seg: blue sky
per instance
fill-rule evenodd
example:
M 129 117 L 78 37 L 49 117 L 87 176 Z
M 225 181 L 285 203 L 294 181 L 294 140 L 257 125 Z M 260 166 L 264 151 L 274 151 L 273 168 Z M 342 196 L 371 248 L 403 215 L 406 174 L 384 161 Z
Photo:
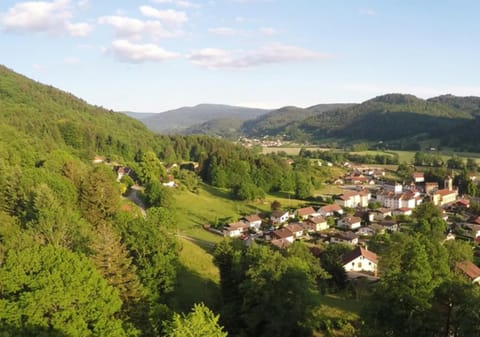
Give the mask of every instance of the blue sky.
M 360 102 L 375 96 L 392 92 L 410 93 L 424 98 L 446 93 L 461 95 L 480 95 L 480 2 L 475 0 L 170 0 L 111 1 L 107 0 L 62 0 L 28 1 L 1 0 L 0 5 L 0 63 L 35 80 L 66 90 L 92 103 L 116 110 L 155 112 L 202 103 L 215 103 L 272 108 L 288 105 L 306 106 L 331 102 Z

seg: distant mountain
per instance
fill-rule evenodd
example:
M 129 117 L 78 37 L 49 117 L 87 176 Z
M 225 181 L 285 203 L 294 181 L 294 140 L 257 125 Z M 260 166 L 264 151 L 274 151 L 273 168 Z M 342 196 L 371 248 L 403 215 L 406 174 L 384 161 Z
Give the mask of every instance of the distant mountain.
M 126 111 L 122 111 L 122 113 L 130 117 L 134 118 L 138 120 L 141 120 L 145 118 L 151 117 L 156 115 L 158 113 L 148 113 L 136 112 Z
M 242 119 L 234 118 L 222 118 L 220 119 L 216 119 L 192 126 L 182 131 L 182 134 L 203 134 L 208 135 L 217 136 L 228 139 L 237 139 L 241 134 L 241 128 L 244 122 Z
M 275 110 L 269 112 L 255 119 L 246 121 L 242 127 L 243 133 L 249 136 L 277 135 L 281 134 L 288 133 L 288 129 L 294 128 L 306 119 L 323 113 L 327 111 L 353 106 L 353 104 L 320 104 L 306 108 L 301 108 L 293 106 L 288 106 Z
M 153 131 L 166 134 L 181 133 L 190 127 L 214 120 L 225 119 L 242 120 L 242 121 L 255 118 L 270 111 L 268 110 L 225 105 L 209 104 L 201 104 L 193 107 L 185 107 L 160 113 L 146 118 L 140 119 L 147 127 Z

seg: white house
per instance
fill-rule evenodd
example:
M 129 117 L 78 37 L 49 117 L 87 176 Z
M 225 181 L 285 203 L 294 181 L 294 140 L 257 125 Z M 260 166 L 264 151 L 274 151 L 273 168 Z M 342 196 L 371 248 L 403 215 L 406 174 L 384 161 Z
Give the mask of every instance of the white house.
M 289 212 L 287 211 L 279 210 L 275 210 L 271 213 L 271 217 L 270 218 L 272 223 L 275 224 L 282 224 L 286 222 L 289 218 Z
M 396 193 L 389 191 L 385 191 L 377 195 L 377 199 L 385 208 L 394 209 L 404 208 L 408 208 L 412 209 L 419 205 L 422 201 L 419 191 L 408 191 L 400 193 Z
M 289 230 L 293 235 L 295 239 L 299 238 L 303 236 L 304 228 L 300 224 L 296 223 L 291 223 L 284 227 L 284 228 Z
M 262 220 L 258 214 L 251 214 L 253 215 L 248 215 L 243 217 L 241 220 L 249 225 L 249 227 L 258 231 L 260 229 L 262 222 Z
M 342 256 L 342 263 L 345 271 L 350 272 L 350 271 L 357 272 L 366 272 L 375 275 L 377 274 L 378 257 L 375 253 L 365 249 L 361 247 L 357 247 L 352 251 L 348 252 Z
M 336 214 L 342 215 L 343 214 L 343 210 L 340 205 L 336 204 L 331 204 L 322 207 L 317 210 L 320 216 L 326 217 L 330 216 L 334 216 Z
M 412 176 L 414 183 L 421 183 L 425 182 L 424 173 L 422 172 L 414 172 L 412 175 Z
M 343 207 L 351 208 L 362 207 L 367 207 L 371 196 L 370 192 L 366 190 L 358 191 L 346 191 L 338 198 L 340 199 L 335 200 L 335 203 Z
M 357 229 L 361 227 L 361 218 L 357 217 L 344 217 L 346 218 L 339 219 L 337 222 L 337 226 L 340 227 L 347 229 L 353 230 Z
M 238 222 L 231 223 L 226 226 L 224 230 L 224 236 L 229 237 L 239 237 L 248 232 L 249 225 L 242 221 L 238 221 Z

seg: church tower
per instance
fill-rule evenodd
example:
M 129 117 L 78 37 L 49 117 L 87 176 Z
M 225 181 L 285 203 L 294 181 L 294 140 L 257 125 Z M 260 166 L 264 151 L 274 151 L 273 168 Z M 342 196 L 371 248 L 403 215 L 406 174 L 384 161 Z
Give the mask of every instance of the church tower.
M 448 189 L 450 191 L 454 190 L 453 189 L 453 180 L 451 176 L 447 176 L 444 181 L 444 189 Z

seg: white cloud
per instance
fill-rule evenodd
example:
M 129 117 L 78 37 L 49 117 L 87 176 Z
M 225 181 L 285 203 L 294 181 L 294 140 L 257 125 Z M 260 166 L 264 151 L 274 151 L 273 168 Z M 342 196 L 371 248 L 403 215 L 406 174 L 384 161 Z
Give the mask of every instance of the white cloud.
M 158 19 L 164 23 L 168 25 L 179 26 L 188 21 L 188 17 L 185 12 L 173 10 L 172 9 L 164 10 L 159 10 L 150 6 L 140 6 L 140 12 L 145 16 L 154 18 Z
M 86 23 L 78 23 L 72 24 L 68 23 L 66 27 L 67 30 L 71 36 L 82 37 L 87 36 L 92 30 L 92 26 Z
M 375 16 L 377 15 L 376 11 L 375 11 L 371 9 L 360 9 L 359 12 L 360 15 L 369 16 Z
M 171 31 L 164 28 L 161 22 L 156 20 L 149 21 L 151 20 L 144 21 L 134 18 L 122 16 L 106 16 L 98 18 L 98 22 L 101 24 L 106 24 L 115 28 L 117 37 L 126 38 L 133 40 L 141 40 L 144 34 L 154 39 L 179 36 L 183 33 L 178 30 Z
M 237 34 L 238 33 L 235 29 L 228 27 L 215 27 L 217 28 L 212 28 L 208 29 L 209 32 L 216 35 L 225 36 L 233 36 Z
M 295 62 L 330 58 L 327 55 L 299 47 L 281 44 L 270 44 L 251 51 L 232 51 L 221 49 L 209 48 L 193 51 L 188 57 L 191 62 L 198 65 L 209 68 L 248 68 L 268 64 L 288 62 Z
M 162 4 L 171 4 L 175 5 L 179 7 L 188 8 L 196 8 L 201 7 L 197 4 L 186 0 L 152 0 L 153 3 Z
M 240 23 L 241 23 L 245 22 L 245 18 L 241 16 L 238 16 L 234 18 L 235 22 Z
M 271 27 L 264 27 L 260 28 L 260 33 L 264 34 L 265 35 L 274 35 L 278 33 L 279 32 L 275 29 Z
M 0 14 L 0 25 L 4 30 L 9 31 L 22 33 L 33 32 L 44 32 L 52 34 L 68 34 L 72 36 L 86 36 L 93 28 L 87 23 L 72 23 L 71 20 L 73 16 L 69 0 L 56 0 L 51 2 L 43 1 L 32 1 L 19 3 L 8 9 L 7 12 Z
M 84 8 L 88 8 L 90 4 L 89 1 L 90 0 L 78 0 L 77 3 L 77 5 L 78 7 L 83 9 Z
M 75 57 L 68 57 L 64 58 L 64 63 L 70 65 L 76 65 L 80 63 L 80 59 Z
M 132 43 L 127 40 L 114 40 L 112 44 L 111 48 L 107 50 L 114 55 L 120 60 L 126 62 L 139 63 L 151 61 L 154 62 L 159 62 L 178 57 L 178 54 L 164 50 L 155 44 L 138 44 Z

